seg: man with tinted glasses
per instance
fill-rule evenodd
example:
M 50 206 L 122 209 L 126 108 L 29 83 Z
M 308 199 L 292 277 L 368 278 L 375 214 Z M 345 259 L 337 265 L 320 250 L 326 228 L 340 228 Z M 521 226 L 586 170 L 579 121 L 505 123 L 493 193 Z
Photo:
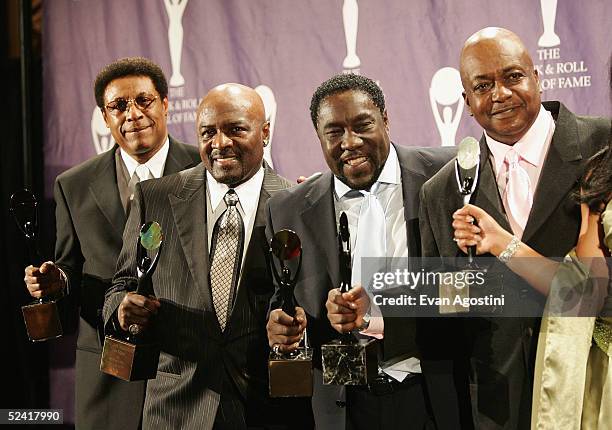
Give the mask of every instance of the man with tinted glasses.
M 139 428 L 144 394 L 144 383 L 136 382 L 128 383 L 102 373 L 99 369 L 103 337 L 102 310 L 105 290 L 109 288 L 122 242 L 122 236 L 136 182 L 176 172 L 195 165 L 199 160 L 197 148 L 178 142 L 167 134 L 168 88 L 165 76 L 159 66 L 144 58 L 124 58 L 105 67 L 97 76 L 94 87 L 96 102 L 116 143 L 112 149 L 94 157 L 58 176 L 55 186 L 57 236 L 55 262 L 47 262 L 38 267 L 29 266 L 25 270 L 25 281 L 31 295 L 36 298 L 63 291 L 65 298 L 60 301 L 63 309 L 73 314 L 80 313 L 76 358 L 76 428 L 91 429 L 95 428 L 134 429 Z

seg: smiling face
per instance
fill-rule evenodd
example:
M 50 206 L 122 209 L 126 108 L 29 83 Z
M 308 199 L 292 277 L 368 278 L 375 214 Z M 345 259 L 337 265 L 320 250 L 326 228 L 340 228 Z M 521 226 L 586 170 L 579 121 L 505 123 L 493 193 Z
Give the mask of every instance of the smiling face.
M 539 77 L 530 57 L 520 39 L 512 33 L 502 29 L 494 30 L 488 29 L 471 37 L 464 47 L 461 57 L 461 74 L 466 105 L 476 120 L 486 131 L 489 136 L 500 142 L 511 145 L 517 142 L 529 129 L 537 117 L 541 103 L 539 85 Z
M 158 151 L 164 143 L 168 134 L 167 130 L 166 117 L 168 109 L 168 98 L 161 99 L 150 78 L 145 76 L 127 76 L 110 81 L 104 91 L 104 100 L 103 117 L 114 139 L 121 148 L 140 163 L 144 163 Z M 128 104 L 129 108 L 124 112 L 107 108 L 106 106 L 113 105 L 122 100 L 133 100 L 143 96 L 150 99 L 155 98 L 146 109 L 141 109 L 132 102 Z
M 263 153 L 263 142 L 269 137 L 269 123 L 265 121 L 265 110 L 260 97 L 253 89 L 237 84 L 225 84 L 211 90 L 203 100 L 198 111 L 197 130 L 198 134 L 200 154 L 205 167 L 218 182 L 226 184 L 231 187 L 239 185 L 252 177 L 262 165 Z
M 317 126 L 317 132 L 323 152 L 324 157 L 330 169 L 340 180 L 353 189 L 368 189 L 378 178 L 383 168 L 389 153 L 390 140 L 388 133 L 388 122 L 386 111 L 382 114 L 380 110 L 365 92 L 357 90 L 350 90 L 328 96 L 320 103 Z

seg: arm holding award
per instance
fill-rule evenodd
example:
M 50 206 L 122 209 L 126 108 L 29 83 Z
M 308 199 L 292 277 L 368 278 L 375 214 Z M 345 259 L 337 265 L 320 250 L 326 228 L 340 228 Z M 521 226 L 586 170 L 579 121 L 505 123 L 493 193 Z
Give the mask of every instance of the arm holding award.
M 127 381 L 152 379 L 156 376 L 160 352 L 159 346 L 152 338 L 150 331 L 143 333 L 143 329 L 150 325 L 151 319 L 157 312 L 160 302 L 154 297 L 151 283 L 151 279 L 160 257 L 163 237 L 160 225 L 156 222 L 148 222 L 142 225 L 136 246 L 137 252 L 137 287 L 135 292 L 128 292 L 123 298 L 117 310 L 116 322 L 122 331 L 130 334 L 126 336 L 105 336 L 100 368 L 103 372 Z
M 52 262 L 46 262 L 37 267 L 31 265 L 26 267 L 24 280 L 31 296 L 37 301 L 22 307 L 22 311 L 28 335 L 31 341 L 42 341 L 59 337 L 63 334 L 56 299 L 58 295 L 62 293 L 65 283 L 64 276 L 59 268 Z M 26 240 L 30 261 L 38 263 L 42 260 L 37 250 L 38 222 L 37 201 L 33 193 L 25 189 L 14 193 L 11 197 L 11 212 Z
M 294 231 L 284 229 L 275 233 L 270 242 L 269 263 L 271 271 L 278 286 L 278 294 L 281 300 L 281 308 L 276 310 L 276 320 L 282 319 L 289 324 L 289 330 L 294 329 L 293 325 L 296 321 L 299 327 L 303 320 L 304 328 L 300 332 L 297 341 L 288 347 L 280 343 L 274 343 L 274 339 L 270 340 L 272 348 L 268 364 L 269 376 L 269 392 L 271 397 L 311 397 L 313 392 L 312 371 L 312 349 L 308 348 L 305 315 L 299 321 L 297 317 L 298 309 L 295 302 L 294 289 L 298 274 L 301 268 L 302 258 L 301 245 L 299 237 Z M 289 265 L 293 261 L 296 266 L 293 275 Z M 274 259 L 279 260 L 280 272 L 277 268 Z M 281 334 L 283 343 L 290 339 Z M 281 346 L 289 351 L 281 352 Z M 299 347 L 303 339 L 305 346 Z M 303 315 L 303 308 L 299 311 Z

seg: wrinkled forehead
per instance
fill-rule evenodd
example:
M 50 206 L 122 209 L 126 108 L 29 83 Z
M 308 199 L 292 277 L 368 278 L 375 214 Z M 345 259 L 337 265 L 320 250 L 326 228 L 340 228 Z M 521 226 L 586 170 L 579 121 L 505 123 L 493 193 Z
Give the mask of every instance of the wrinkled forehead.
M 319 108 L 319 124 L 321 125 L 323 121 L 329 121 L 339 119 L 349 119 L 353 117 L 368 114 L 373 115 L 377 112 L 380 113 L 380 111 L 371 98 L 366 92 L 359 90 L 348 90 L 342 92 L 330 94 L 321 101 Z
M 216 125 L 225 123 L 240 122 L 255 123 L 265 121 L 265 116 L 250 100 L 222 97 L 213 97 L 215 98 L 205 99 L 200 107 L 198 119 L 201 126 Z
M 150 77 L 146 76 L 125 76 L 123 77 L 117 78 L 109 82 L 104 91 L 104 99 L 107 101 L 113 100 L 117 98 L 132 98 L 142 94 L 152 95 L 154 96 L 159 95 Z
M 468 45 L 462 50 L 460 69 L 462 80 L 469 79 L 473 79 L 478 76 L 491 74 L 509 69 L 514 67 L 529 70 L 533 68 L 533 63 L 529 54 L 521 42 L 511 38 L 500 38 L 498 39 L 487 39 L 478 41 Z

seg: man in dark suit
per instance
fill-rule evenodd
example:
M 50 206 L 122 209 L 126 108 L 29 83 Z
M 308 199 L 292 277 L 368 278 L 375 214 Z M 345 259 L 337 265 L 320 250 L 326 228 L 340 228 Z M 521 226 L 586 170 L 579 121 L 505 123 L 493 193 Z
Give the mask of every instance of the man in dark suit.
M 480 143 L 480 180 L 470 202 L 484 209 L 502 226 L 543 255 L 551 257 L 563 257 L 577 241 L 580 223 L 580 210 L 573 196 L 576 183 L 584 172 L 585 161 L 609 138 L 609 120 L 576 116 L 558 102 L 540 102 L 539 75 L 528 53 L 518 36 L 508 30 L 497 28 L 486 28 L 476 33 L 466 41 L 461 54 L 461 74 L 467 108 L 484 130 Z M 529 429 L 534 361 L 539 319 L 533 318 L 485 318 L 455 319 L 434 338 L 438 352 L 454 352 L 454 368 L 456 387 L 460 399 L 467 398 L 472 405 L 461 412 L 472 416 L 473 427 L 480 429 Z M 463 206 L 461 195 L 448 191 L 456 189 L 454 165 L 450 163 L 423 186 L 421 196 L 421 236 L 424 256 L 453 258 L 462 254 L 453 240 L 452 213 Z M 535 315 L 545 299 L 503 266 L 505 302 L 513 303 L 515 315 Z M 509 246 L 507 255 L 511 256 L 513 248 Z M 522 185 L 516 188 L 517 178 Z
M 381 234 L 386 236 L 386 247 L 378 257 L 418 257 L 420 253 L 418 218 L 418 195 L 421 185 L 455 154 L 452 149 L 431 149 L 409 148 L 391 144 L 388 132 L 388 120 L 383 93 L 376 83 L 362 75 L 341 74 L 328 80 L 316 90 L 311 103 L 311 115 L 329 171 L 294 188 L 280 192 L 270 200 L 267 227 L 268 236 L 281 229 L 292 229 L 300 237 L 303 250 L 303 261 L 295 289 L 295 297 L 298 304 L 296 318 L 291 318 L 273 303 L 267 327 L 270 346 L 284 352 L 295 349 L 307 324 L 310 343 L 317 349 L 324 343 L 339 336 L 338 332 L 360 329 L 364 334 L 383 339 L 380 384 L 376 387 L 346 387 L 346 426 L 351 429 L 386 428 L 404 428 L 409 421 L 412 428 L 424 428 L 432 424 L 419 361 L 420 355 L 415 337 L 416 323 L 413 319 L 389 318 L 370 318 L 373 326 L 367 327 L 367 306 L 360 306 L 368 300 L 364 288 L 357 286 L 343 296 L 339 294 L 340 268 L 336 226 L 341 212 L 348 213 L 351 240 L 375 226 L 359 224 L 365 217 L 359 214 L 363 209 L 366 193 L 377 191 L 376 197 L 384 211 L 378 220 L 384 218 L 386 222 Z M 326 416 L 337 425 L 344 426 L 344 420 Z M 358 284 L 357 274 L 352 276 L 352 284 Z M 353 304 L 360 304 L 359 309 L 352 308 Z M 402 361 L 403 366 L 392 366 Z
M 200 103 L 196 122 L 202 164 L 178 174 L 138 185 L 132 211 L 126 227 L 124 241 L 112 287 L 107 291 L 104 313 L 105 321 L 125 332 L 147 327 L 161 346 L 161 355 L 156 379 L 148 380 L 143 418 L 143 428 L 220 429 L 260 428 L 270 426 L 281 428 L 313 428 L 309 399 L 270 399 L 267 393 L 267 359 L 269 352 L 266 339 L 265 318 L 273 287 L 266 261 L 265 215 L 264 206 L 271 195 L 292 185 L 262 162 L 263 149 L 269 138 L 269 124 L 265 119 L 263 102 L 253 89 L 237 84 L 225 84 L 212 89 Z M 160 259 L 152 280 L 155 297 L 146 297 L 128 291 L 136 275 L 135 244 L 142 221 L 158 221 L 165 237 Z
M 76 357 L 76 427 L 86 429 L 98 428 L 139 429 L 144 393 L 144 383 L 127 383 L 104 374 L 99 370 L 103 335 L 102 310 L 105 290 L 110 287 L 120 249 L 132 192 L 131 185 L 136 181 L 131 179 L 138 166 L 146 167 L 147 178 L 173 173 L 195 165 L 199 158 L 197 148 L 178 142 L 168 135 L 166 121 L 168 106 L 166 79 L 158 66 L 144 58 L 126 58 L 106 66 L 96 78 L 95 89 L 96 101 L 116 143 L 112 149 L 94 157 L 58 176 L 55 185 L 56 217 L 57 231 L 55 263 L 47 262 L 38 267 L 29 266 L 26 270 L 26 284 L 33 298 L 64 291 L 65 296 L 60 302 L 61 310 L 71 314 L 80 313 Z

